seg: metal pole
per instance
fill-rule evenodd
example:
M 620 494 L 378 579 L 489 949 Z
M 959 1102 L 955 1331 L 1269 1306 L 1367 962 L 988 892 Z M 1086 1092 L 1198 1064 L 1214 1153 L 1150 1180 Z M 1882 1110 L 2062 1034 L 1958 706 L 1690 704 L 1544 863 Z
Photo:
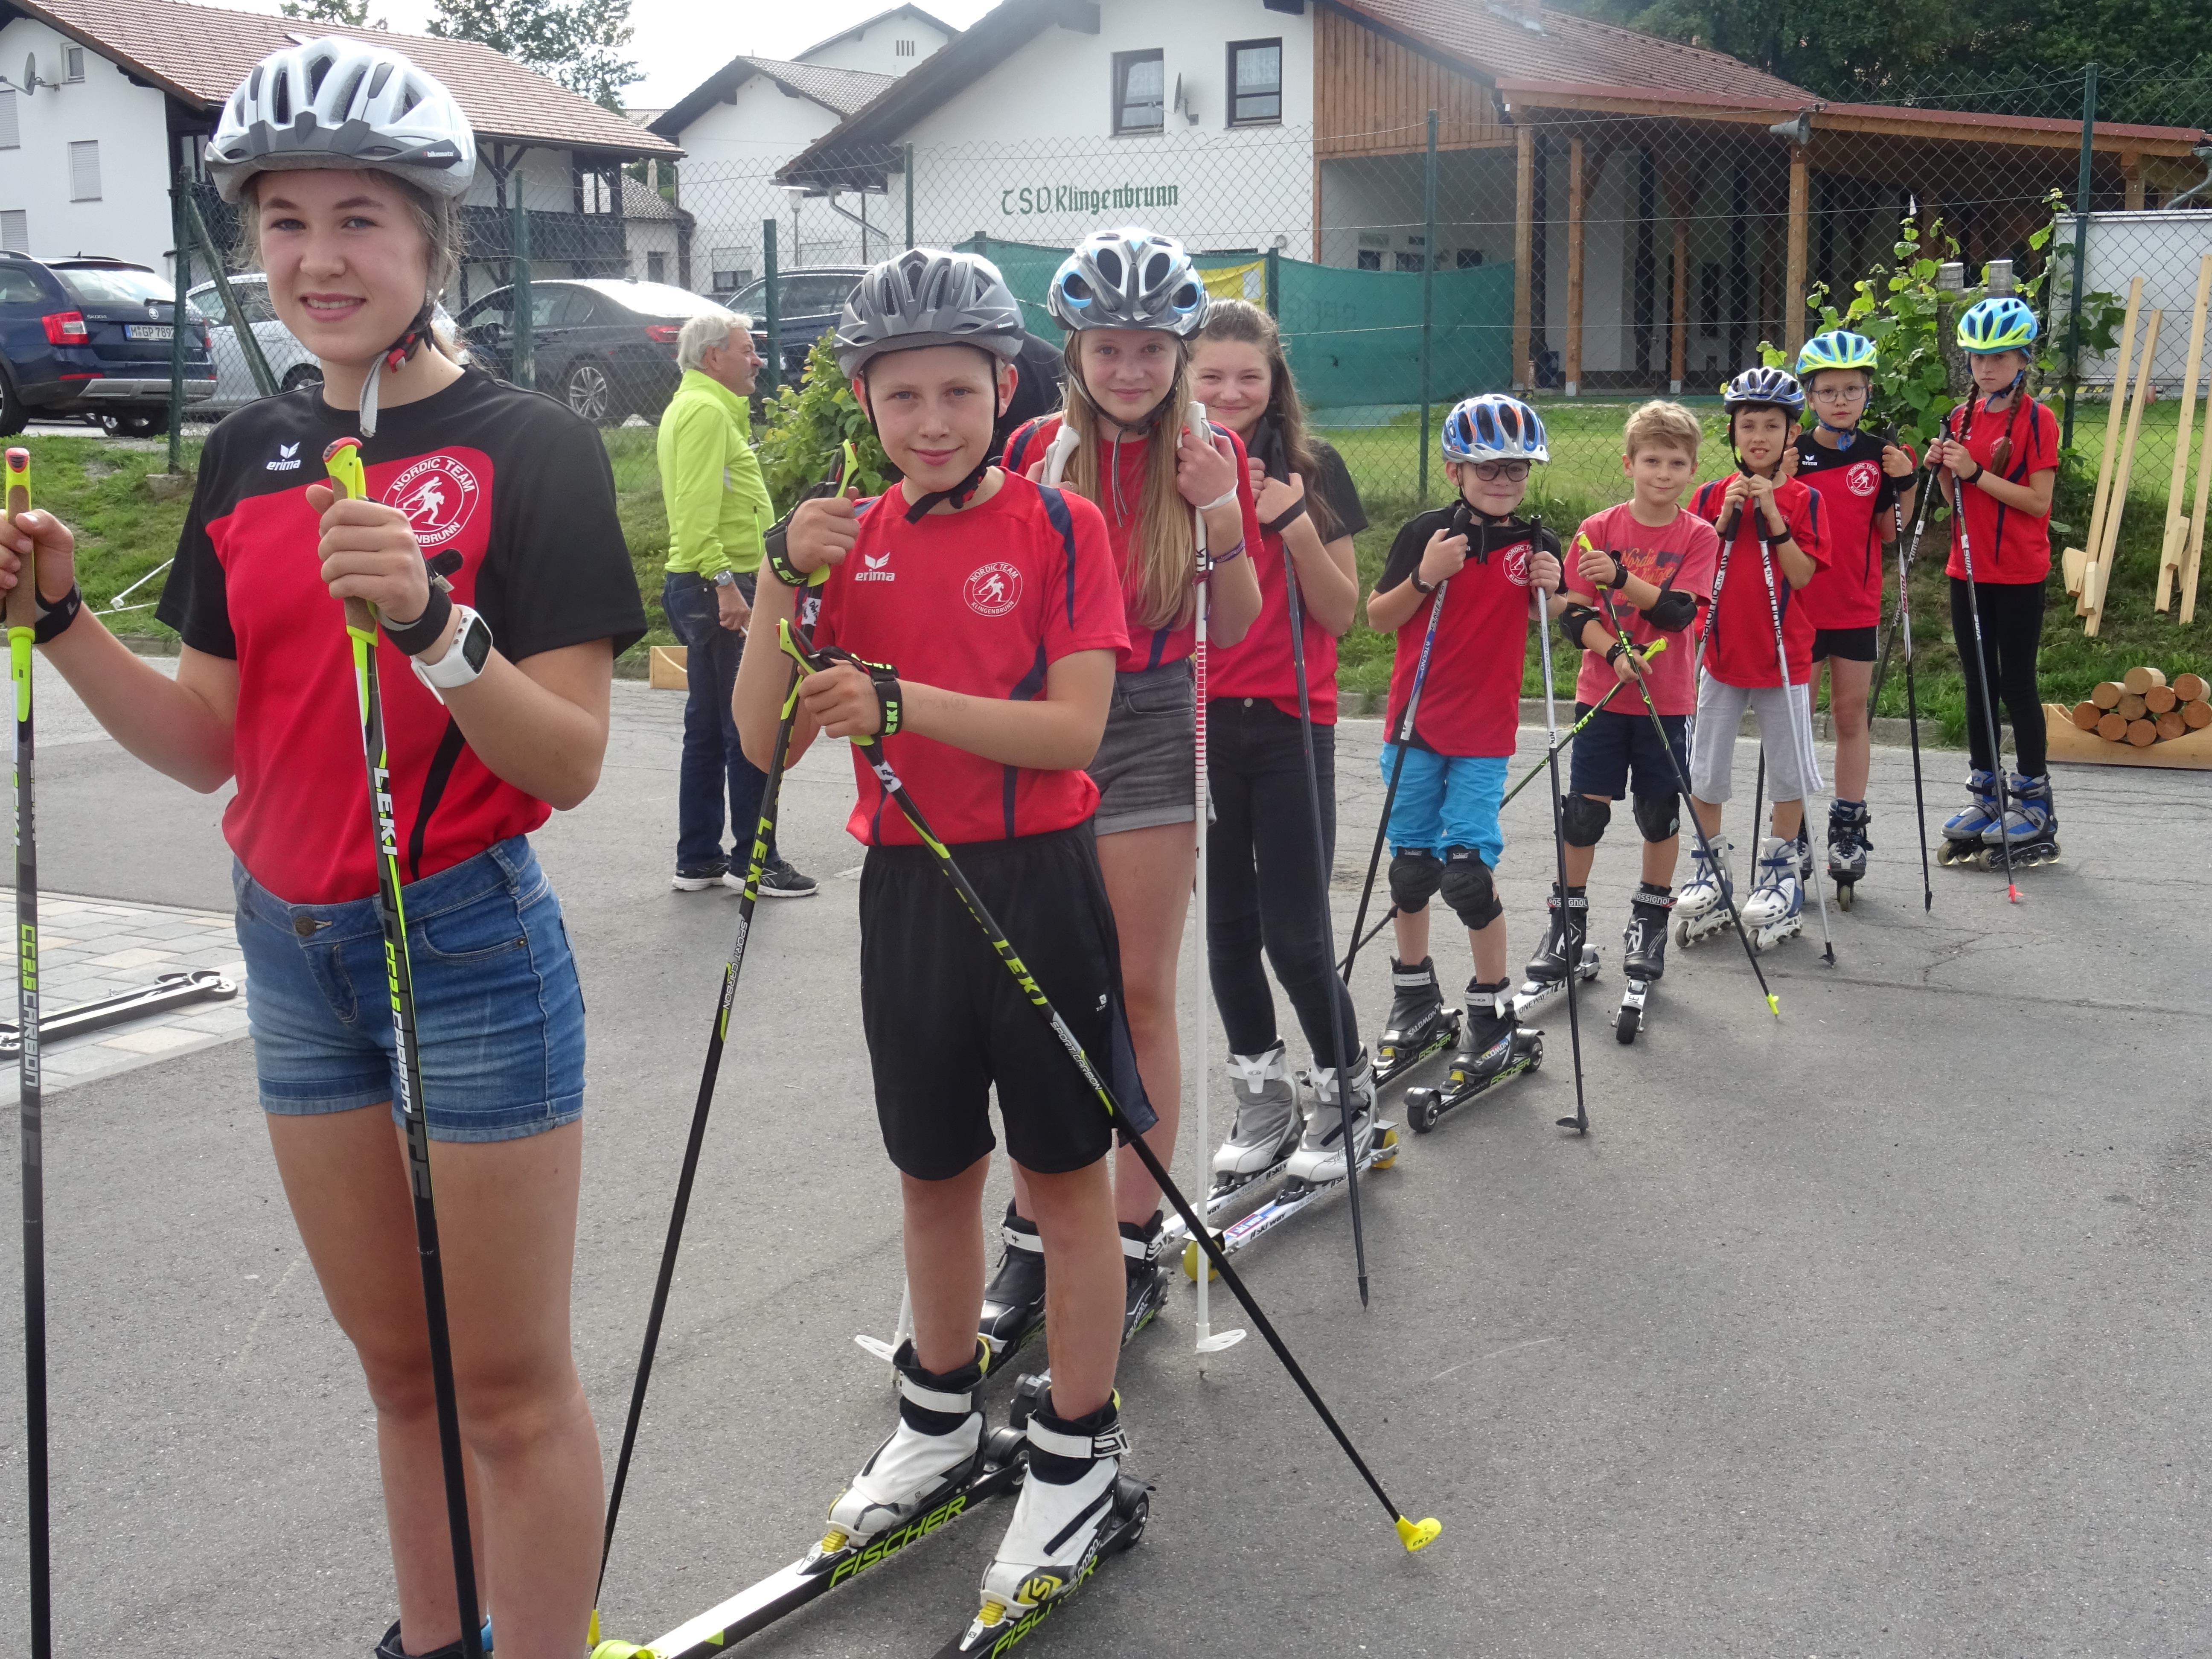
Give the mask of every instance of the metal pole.
M 773 396 L 781 382 L 782 358 L 779 291 L 777 243 L 778 222 L 772 216 L 763 221 L 763 258 L 764 280 L 763 325 L 769 343 L 761 374 L 761 386 L 763 395 Z
M 513 287 L 513 347 L 511 368 L 514 384 L 526 388 L 535 389 L 534 338 L 534 313 L 532 292 L 531 231 L 529 215 L 525 204 L 525 183 L 521 153 L 518 153 L 510 176 L 513 191 L 511 245 L 511 280 Z
M 190 241 L 184 213 L 185 195 L 189 187 L 189 176 L 181 167 L 173 175 L 171 196 L 174 253 L 174 297 L 173 305 L 171 368 L 168 399 L 167 471 L 172 476 L 181 472 L 181 427 L 185 410 L 184 377 L 187 325 L 185 295 L 190 286 Z
M 261 397 L 274 396 L 278 387 L 259 343 L 228 282 L 222 260 L 193 195 L 187 190 L 181 198 L 193 234 L 209 264 L 211 278 Z
M 1271 318 L 1279 319 L 1279 252 L 1271 247 L 1265 255 L 1264 285 L 1264 306 Z
M 909 250 L 916 246 L 915 194 L 915 145 L 910 141 L 903 145 L 903 167 L 905 184 L 905 245 Z
M 1424 186 L 1425 237 L 1423 245 L 1419 383 L 1421 409 L 1419 471 L 1419 500 L 1425 507 L 1429 489 L 1432 340 L 1433 337 L 1433 281 L 1436 260 L 1437 216 L 1437 112 L 1432 108 L 1427 112 Z
M 2066 380 L 2061 448 L 2071 448 L 2079 378 L 2081 311 L 2086 270 L 2086 251 L 2092 182 L 2094 121 L 2098 99 L 2099 65 L 2094 61 L 2085 66 L 2081 131 L 2076 195 L 2073 280 L 2069 295 Z

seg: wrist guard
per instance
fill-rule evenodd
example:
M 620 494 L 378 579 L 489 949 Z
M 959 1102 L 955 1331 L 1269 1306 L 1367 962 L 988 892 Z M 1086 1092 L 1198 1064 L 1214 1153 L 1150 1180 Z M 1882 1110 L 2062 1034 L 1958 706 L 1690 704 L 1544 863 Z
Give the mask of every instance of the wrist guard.
M 57 638 L 73 623 L 82 607 L 82 596 L 80 587 L 74 581 L 70 590 L 58 600 L 49 605 L 41 596 L 37 596 L 37 617 L 33 632 L 33 643 L 44 645 Z
M 400 627 L 380 617 L 380 623 L 386 637 L 405 656 L 415 657 L 435 646 L 453 611 L 453 603 L 442 583 L 434 580 L 429 589 L 429 602 L 422 615 L 411 623 Z

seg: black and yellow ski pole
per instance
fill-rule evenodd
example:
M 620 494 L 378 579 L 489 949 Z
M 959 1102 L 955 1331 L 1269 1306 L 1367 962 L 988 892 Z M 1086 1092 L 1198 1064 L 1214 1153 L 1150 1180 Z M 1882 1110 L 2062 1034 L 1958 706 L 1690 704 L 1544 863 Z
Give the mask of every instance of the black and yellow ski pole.
M 866 761 L 888 797 L 896 805 L 1038 1016 L 1048 1025 L 1107 1115 L 1117 1127 L 1211 1262 L 1377 1500 L 1392 1516 L 1398 1539 L 1409 1553 L 1425 1547 L 1441 1533 L 1441 1522 L 1432 1516 L 1415 1522 L 1396 1506 L 1233 1267 L 1218 1239 L 1197 1214 L 1141 1133 L 1127 1131 L 1125 1114 L 1073 1033 L 1017 952 L 945 843 L 936 836 L 886 757 L 880 740 L 856 736 L 851 740 Z M 816 652 L 801 632 L 786 622 L 780 628 L 781 647 L 805 672 L 852 659 L 843 652 Z
M 483 1659 L 483 1624 L 476 1579 L 438 1228 L 432 1191 L 428 1131 L 416 1038 L 416 1023 L 378 663 L 378 618 L 372 605 L 349 598 L 344 601 L 345 624 L 352 647 L 379 879 L 378 908 L 386 949 L 387 980 L 394 1026 L 395 1059 L 426 1310 L 431 1370 L 460 1627 L 460 1645 L 465 1659 Z M 368 498 L 358 440 L 345 436 L 331 443 L 323 457 L 332 486 L 343 497 Z
M 18 959 L 20 1128 L 23 1227 L 29 1604 L 33 1659 L 49 1659 L 52 1653 L 48 1407 L 45 1287 L 38 899 L 34 817 L 33 650 L 38 608 L 34 555 L 25 557 L 6 605 L 11 677 L 15 703 L 15 884 Z M 32 510 L 29 453 L 16 447 L 5 452 L 5 511 L 9 521 Z

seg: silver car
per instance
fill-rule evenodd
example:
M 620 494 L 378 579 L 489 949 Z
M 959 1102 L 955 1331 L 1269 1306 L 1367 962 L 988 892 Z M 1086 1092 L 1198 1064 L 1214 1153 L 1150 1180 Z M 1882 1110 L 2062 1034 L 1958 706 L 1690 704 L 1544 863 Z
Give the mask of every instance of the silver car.
M 288 391 L 322 379 L 319 363 L 278 319 L 269 300 L 265 275 L 254 272 L 229 276 L 228 285 L 281 390 Z M 223 414 L 257 399 L 261 394 L 222 299 L 211 281 L 190 289 L 189 300 L 210 319 L 212 354 L 218 374 L 214 398 L 196 405 L 195 413 Z

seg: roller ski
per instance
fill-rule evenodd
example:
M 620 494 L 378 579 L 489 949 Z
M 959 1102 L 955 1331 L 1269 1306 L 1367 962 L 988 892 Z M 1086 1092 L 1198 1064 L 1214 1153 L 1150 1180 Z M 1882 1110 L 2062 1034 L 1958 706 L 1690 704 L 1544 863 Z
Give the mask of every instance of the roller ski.
M 828 1528 L 801 1559 L 643 1647 L 619 1640 L 597 1641 L 591 1659 L 706 1659 L 794 1612 L 980 1506 L 981 1500 L 1021 1486 L 1030 1454 L 1030 1442 L 1018 1427 L 988 1431 L 973 1400 L 988 1364 L 986 1353 L 959 1372 L 935 1376 L 920 1369 L 908 1341 L 897 1350 L 900 1424 L 831 1506 Z
M 1663 975 L 1669 914 L 1676 903 L 1671 892 L 1647 883 L 1642 884 L 1632 903 L 1631 918 L 1624 933 L 1622 972 L 1626 986 L 1613 1024 L 1617 1040 L 1623 1044 L 1632 1044 L 1644 1024 L 1646 1006 L 1651 987 Z
M 1458 1041 L 1461 1011 L 1443 1005 L 1432 960 L 1425 957 L 1418 966 L 1410 967 L 1392 958 L 1394 999 L 1387 1025 L 1377 1042 L 1373 1067 L 1375 1085 L 1378 1089 Z
M 2003 824 L 2006 817 L 1999 812 L 1995 774 L 1977 769 L 1970 773 L 1967 782 L 1970 801 L 1942 825 L 1942 842 L 1936 854 L 1936 862 L 1946 866 L 1962 865 L 1986 867 L 1985 855 L 1993 845 L 1986 838 Z
M 1046 1263 L 1041 1237 L 1033 1222 L 1019 1216 L 1010 1201 L 1001 1228 L 1005 1253 L 985 1289 L 978 1334 L 989 1348 L 992 1364 L 1007 1358 L 1044 1326 Z
M 1548 922 L 1546 938 L 1529 963 L 1519 995 L 1516 1012 L 1526 1019 L 1565 988 L 1568 963 L 1574 962 L 1577 978 L 1587 982 L 1599 972 L 1599 951 L 1588 943 L 1588 902 L 1585 888 L 1567 888 L 1563 906 L 1559 884 L 1555 883 L 1547 902 Z
M 1103 1559 L 1132 1547 L 1141 1537 L 1149 1516 L 1150 1487 L 1121 1474 L 1119 1466 L 1128 1443 L 1120 1422 L 1117 1397 L 1085 1419 L 1063 1419 L 1051 1412 L 1049 1389 L 1038 1379 L 1024 1378 L 1018 1389 L 1017 1414 L 1024 1407 L 1028 1469 L 1008 1530 L 983 1578 L 978 1610 L 963 1631 L 939 1650 L 939 1659 L 1006 1653 L 1024 1638 L 1086 1583 Z
M 1727 860 L 1733 844 L 1720 837 L 1708 837 L 1711 857 L 1704 845 L 1692 848 L 1690 877 L 1684 884 L 1674 911 L 1674 941 L 1686 950 L 1730 928 L 1735 891 L 1733 875 Z
M 1984 831 L 1984 848 L 1979 866 L 1985 868 L 2001 868 L 2008 855 L 2014 870 L 2052 863 L 2062 855 L 2056 836 L 2056 818 L 2048 774 L 2033 778 L 2013 773 L 2008 781 L 2008 806 L 2002 827 L 1993 826 Z
M 1509 980 L 1488 985 L 1471 980 L 1468 988 L 1467 1045 L 1454 1057 L 1443 1087 L 1408 1090 L 1405 1100 L 1408 1126 L 1416 1133 L 1425 1133 L 1445 1114 L 1515 1077 L 1540 1067 L 1543 1055 L 1542 1032 L 1519 1024 Z
M 1755 948 L 1763 951 L 1802 933 L 1804 889 L 1795 840 L 1769 836 L 1760 842 L 1756 885 L 1741 907 L 1741 918 Z
M 1203 1205 L 1203 1215 L 1209 1225 L 1256 1189 L 1282 1175 L 1301 1141 L 1304 1126 L 1291 1078 L 1285 1046 L 1280 1041 L 1261 1055 L 1230 1054 L 1226 1066 L 1237 1099 L 1237 1115 L 1228 1138 L 1213 1154 L 1211 1181 Z M 1166 1217 L 1162 1225 L 1161 1252 L 1170 1252 L 1188 1240 L 1188 1230 L 1178 1214 Z
M 1827 836 L 1828 848 L 1827 875 L 1835 884 L 1838 908 L 1848 912 L 1851 908 L 1856 884 L 1864 878 L 1871 842 L 1866 830 L 1871 817 L 1863 802 L 1832 801 Z
M 1310 1092 L 1303 1137 L 1287 1163 L 1282 1184 L 1269 1200 L 1230 1224 L 1217 1238 L 1224 1254 L 1235 1255 L 1345 1183 L 1347 1159 L 1336 1068 L 1317 1067 L 1297 1079 Z M 1353 1157 L 1359 1172 L 1392 1167 L 1398 1153 L 1396 1127 L 1376 1117 L 1373 1065 L 1364 1049 L 1352 1067 L 1351 1090 Z M 1194 1238 L 1183 1244 L 1183 1262 L 1187 1275 L 1195 1281 L 1202 1254 Z

